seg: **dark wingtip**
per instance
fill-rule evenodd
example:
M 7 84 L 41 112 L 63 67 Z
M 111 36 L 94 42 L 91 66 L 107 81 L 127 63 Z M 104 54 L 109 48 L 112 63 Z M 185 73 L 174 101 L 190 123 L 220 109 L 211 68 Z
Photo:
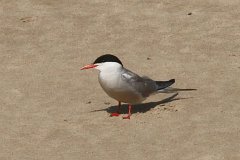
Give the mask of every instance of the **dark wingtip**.
M 160 90 L 168 87 L 175 83 L 175 79 L 171 79 L 167 81 L 156 81 L 156 83 L 158 86 L 157 90 Z
M 184 91 L 196 91 L 198 89 L 181 89 Z
M 170 79 L 169 82 L 174 83 L 175 83 L 175 79 Z

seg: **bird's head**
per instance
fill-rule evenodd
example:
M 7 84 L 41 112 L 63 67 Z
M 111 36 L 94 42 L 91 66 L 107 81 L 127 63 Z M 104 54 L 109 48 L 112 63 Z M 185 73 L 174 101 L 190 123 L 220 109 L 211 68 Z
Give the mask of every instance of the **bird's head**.
M 122 62 L 115 56 L 110 54 L 107 54 L 103 55 L 99 57 L 91 64 L 86 65 L 80 69 L 82 70 L 94 68 L 100 71 L 107 71 L 121 69 L 123 67 Z

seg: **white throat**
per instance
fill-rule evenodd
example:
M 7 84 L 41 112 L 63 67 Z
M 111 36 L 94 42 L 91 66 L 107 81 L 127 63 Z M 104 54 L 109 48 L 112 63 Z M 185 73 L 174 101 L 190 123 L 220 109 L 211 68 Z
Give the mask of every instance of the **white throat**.
M 119 80 L 121 77 L 122 70 L 123 68 L 121 64 L 114 62 L 105 62 L 103 63 L 97 64 L 95 65 L 99 65 L 95 68 L 101 71 L 100 72 L 98 76 L 99 82 L 102 87 L 107 93 L 116 88 L 119 88 Z
M 99 65 L 95 68 L 97 69 L 101 72 L 99 73 L 109 73 L 120 72 L 122 70 L 123 66 L 120 64 L 116 62 L 105 62 L 101 63 L 97 63 L 96 65 Z

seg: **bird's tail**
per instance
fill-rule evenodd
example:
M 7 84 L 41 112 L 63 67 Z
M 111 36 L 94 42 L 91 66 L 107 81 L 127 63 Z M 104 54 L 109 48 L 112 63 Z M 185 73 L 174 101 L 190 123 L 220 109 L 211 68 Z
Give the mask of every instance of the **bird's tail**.
M 175 93 L 179 91 L 194 91 L 198 89 L 185 89 L 177 88 L 170 87 L 160 90 L 157 91 L 160 93 Z
M 172 79 L 168 81 L 156 81 L 158 93 L 174 93 L 180 91 L 193 91 L 198 89 L 183 89 L 170 87 L 171 85 L 175 83 L 175 79 Z

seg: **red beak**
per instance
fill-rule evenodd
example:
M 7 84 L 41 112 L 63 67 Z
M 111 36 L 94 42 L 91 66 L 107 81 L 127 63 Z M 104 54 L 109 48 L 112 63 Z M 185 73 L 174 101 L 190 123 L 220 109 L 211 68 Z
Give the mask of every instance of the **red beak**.
M 81 70 L 93 68 L 97 67 L 97 65 L 93 64 L 89 64 L 81 68 Z

